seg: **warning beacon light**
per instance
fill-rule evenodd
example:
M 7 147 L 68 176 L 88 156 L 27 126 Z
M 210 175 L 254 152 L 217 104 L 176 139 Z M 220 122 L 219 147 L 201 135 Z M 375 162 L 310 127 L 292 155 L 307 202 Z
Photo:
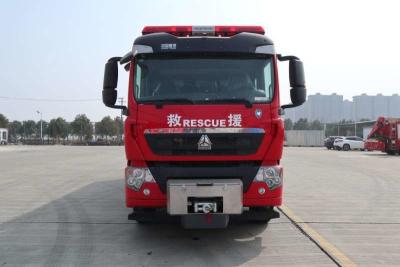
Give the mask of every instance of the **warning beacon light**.
M 158 33 L 163 32 L 182 37 L 191 36 L 218 36 L 223 37 L 232 36 L 244 32 L 260 34 L 264 35 L 266 30 L 261 26 L 145 26 L 142 31 L 143 35 L 154 33 Z

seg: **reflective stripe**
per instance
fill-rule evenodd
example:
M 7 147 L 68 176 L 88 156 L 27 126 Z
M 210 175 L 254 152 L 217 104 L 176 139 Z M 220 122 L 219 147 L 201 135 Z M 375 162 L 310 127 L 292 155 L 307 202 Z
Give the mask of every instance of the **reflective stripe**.
M 147 129 L 143 132 L 146 134 L 192 134 L 213 133 L 265 133 L 264 129 L 260 128 L 154 128 L 152 129 Z
M 275 54 L 275 50 L 273 45 L 266 45 L 262 46 L 258 46 L 255 51 L 255 53 L 260 54 Z

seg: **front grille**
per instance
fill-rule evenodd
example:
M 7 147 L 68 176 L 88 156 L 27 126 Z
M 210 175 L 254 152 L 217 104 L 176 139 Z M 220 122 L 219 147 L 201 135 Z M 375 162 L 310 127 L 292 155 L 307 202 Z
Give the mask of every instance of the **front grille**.
M 211 146 L 204 149 L 200 149 L 198 144 L 203 134 L 199 133 L 165 134 L 150 133 L 152 134 L 145 134 L 146 141 L 154 154 L 161 155 L 239 155 L 247 155 L 256 153 L 262 141 L 264 133 L 210 133 L 206 135 L 211 142 Z

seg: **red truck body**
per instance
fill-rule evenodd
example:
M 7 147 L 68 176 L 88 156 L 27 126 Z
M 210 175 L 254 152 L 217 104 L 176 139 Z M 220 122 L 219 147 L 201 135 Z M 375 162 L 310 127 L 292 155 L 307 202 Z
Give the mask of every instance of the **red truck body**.
M 284 129 L 281 114 L 283 109 L 299 105 L 305 101 L 304 73 L 301 61 L 293 56 L 283 57 L 275 53 L 272 41 L 265 37 L 263 28 L 258 26 L 152 26 L 143 28 L 143 35 L 135 40 L 133 51 L 122 58 L 111 58 L 106 65 L 105 78 L 103 89 L 103 101 L 109 107 L 122 108 L 127 116 L 125 123 L 125 148 L 127 161 L 126 176 L 126 206 L 135 209 L 130 218 L 140 220 L 139 211 L 153 211 L 157 208 L 167 208 L 169 214 L 186 216 L 197 213 L 210 213 L 214 216 L 242 213 L 242 208 L 264 208 L 270 211 L 282 204 L 282 192 L 283 170 L 280 164 L 283 149 Z M 291 76 L 291 97 L 293 104 L 284 106 L 280 104 L 277 60 L 289 60 Z M 128 107 L 114 106 L 116 96 L 116 61 L 124 65 L 129 74 Z M 232 81 L 245 75 L 250 89 L 241 97 L 232 97 L 230 89 L 244 80 Z M 191 192 L 179 197 L 186 204 L 173 203 L 177 197 L 171 195 L 177 187 Z M 173 97 L 154 98 L 163 89 L 163 84 L 168 84 L 168 93 L 178 91 Z M 230 196 L 230 190 L 234 191 L 237 185 L 243 193 Z M 190 84 L 195 89 L 194 93 L 186 94 Z M 151 95 L 144 97 L 146 91 L 151 90 Z M 226 199 L 234 199 L 233 203 L 228 203 Z M 199 98 L 191 96 L 203 93 Z M 190 64 L 184 65 L 187 60 Z
M 377 150 L 391 154 L 400 153 L 400 119 L 396 118 L 391 118 L 379 117 L 373 127 L 370 133 L 367 138 L 366 145 L 366 150 Z
M 368 151 L 385 151 L 385 147 L 383 142 L 376 139 L 368 139 L 365 141 L 364 148 Z

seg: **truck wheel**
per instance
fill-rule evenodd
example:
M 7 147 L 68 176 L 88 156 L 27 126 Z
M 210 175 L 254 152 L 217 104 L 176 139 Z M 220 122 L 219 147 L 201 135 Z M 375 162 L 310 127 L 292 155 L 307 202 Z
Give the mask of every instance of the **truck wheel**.
M 390 155 L 395 155 L 395 151 L 393 150 L 389 150 L 385 152 Z
M 135 208 L 134 211 L 135 216 L 134 219 L 135 220 L 140 224 L 151 223 L 153 222 L 153 215 L 155 214 L 156 210 L 157 209 L 151 208 Z
M 344 144 L 343 147 L 344 152 L 345 151 L 349 151 L 350 149 L 350 145 L 348 144 Z
M 280 214 L 274 210 L 274 207 L 268 206 L 266 207 L 250 207 L 249 212 L 249 220 L 253 222 L 261 223 L 265 224 L 269 222 L 272 219 L 281 217 L 280 216 Z

